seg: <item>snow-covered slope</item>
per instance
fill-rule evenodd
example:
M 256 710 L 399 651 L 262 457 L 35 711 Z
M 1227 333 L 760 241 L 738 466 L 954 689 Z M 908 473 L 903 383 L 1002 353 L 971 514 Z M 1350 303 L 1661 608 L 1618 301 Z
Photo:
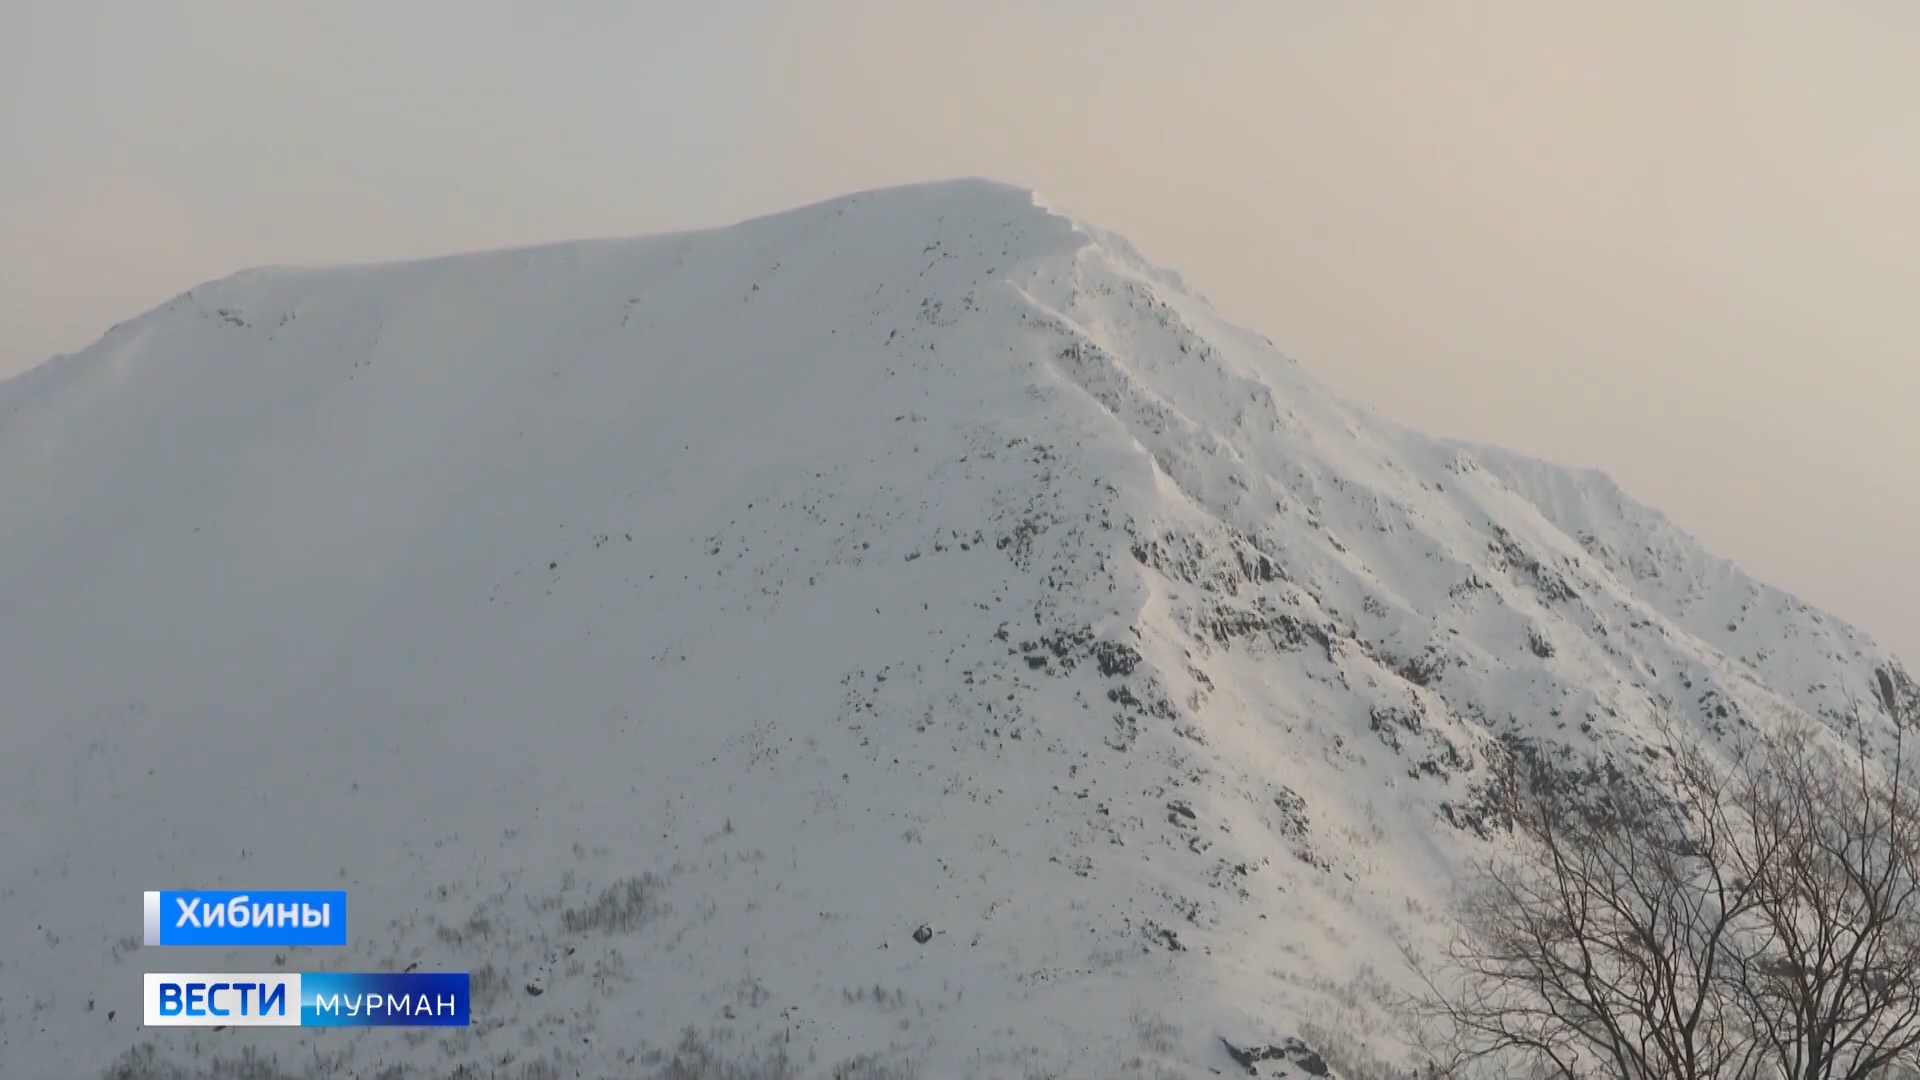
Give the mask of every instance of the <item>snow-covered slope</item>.
M 1802 711 L 1831 720 L 1896 662 L 1857 631 L 1745 576 L 1598 475 L 1417 435 L 1343 399 L 1113 237 L 1049 211 L 1016 187 L 962 180 L 868 193 L 713 231 L 346 269 L 250 271 L 194 290 L 0 389 L 0 1076 L 165 1075 L 260 1051 L 292 1075 L 655 1076 L 689 1028 L 712 1053 L 738 1061 L 783 1052 L 806 1076 L 1173 1077 L 1235 1069 L 1220 1040 L 1393 1046 L 1366 1010 L 1370 987 L 1401 978 L 1393 941 L 1437 932 L 1455 866 L 1486 843 L 1504 763 L 1531 744 L 1632 755 L 1662 710 L 1705 732 Z M 380 969 L 415 965 L 480 973 L 479 1023 L 459 1034 L 139 1029 L 141 970 Z M 134 948 L 141 889 L 346 887 L 353 915 L 349 948 L 282 955 Z

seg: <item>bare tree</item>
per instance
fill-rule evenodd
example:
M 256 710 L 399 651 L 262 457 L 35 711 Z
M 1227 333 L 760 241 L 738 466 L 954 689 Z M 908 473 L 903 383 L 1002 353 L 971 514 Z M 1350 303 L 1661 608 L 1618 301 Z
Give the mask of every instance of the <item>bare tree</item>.
M 1882 1074 L 1891 1064 L 1920 1069 L 1920 792 L 1914 791 L 1904 754 L 1904 727 L 1897 729 L 1890 763 L 1878 771 L 1862 745 L 1848 762 L 1820 749 L 1801 731 L 1770 744 L 1765 772 L 1741 779 L 1734 798 L 1750 816 L 1752 836 L 1778 850 L 1771 872 L 1758 877 L 1756 931 L 1737 939 L 1728 994 L 1748 1018 L 1781 1077 L 1858 1080 Z
M 1442 1036 L 1435 1063 L 1454 1073 L 1636 1080 L 1865 1080 L 1920 1068 L 1920 793 L 1904 750 L 1906 729 L 1918 718 L 1910 683 L 1882 675 L 1876 688 L 1885 716 L 1854 713 L 1854 746 L 1837 747 L 1829 730 L 1807 726 L 1752 738 L 1724 761 L 1670 732 L 1663 759 L 1644 779 L 1580 777 L 1538 760 L 1516 777 L 1512 852 L 1474 868 L 1463 905 L 1461 929 L 1437 967 L 1413 959 L 1428 992 L 1415 1006 Z M 1867 734 L 1888 733 L 1890 746 L 1874 747 Z

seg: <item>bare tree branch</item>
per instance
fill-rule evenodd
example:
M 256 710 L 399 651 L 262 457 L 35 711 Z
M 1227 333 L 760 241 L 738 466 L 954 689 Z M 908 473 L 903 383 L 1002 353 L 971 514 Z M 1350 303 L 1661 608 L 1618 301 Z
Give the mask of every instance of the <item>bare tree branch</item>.
M 1904 736 L 1920 716 L 1911 681 L 1880 672 L 1874 694 L 1890 725 L 1852 705 L 1852 747 L 1837 746 L 1827 729 L 1794 726 L 1737 746 L 1729 764 L 1669 730 L 1657 776 L 1573 775 L 1543 759 L 1531 759 L 1515 788 L 1512 851 L 1477 867 L 1463 902 L 1461 928 L 1436 969 L 1407 954 L 1426 987 L 1420 1014 L 1446 1030 L 1433 1064 L 1447 1073 L 1650 1080 L 1869 1080 L 1920 1067 L 1920 802 Z M 1890 749 L 1875 751 L 1871 732 L 1891 732 Z

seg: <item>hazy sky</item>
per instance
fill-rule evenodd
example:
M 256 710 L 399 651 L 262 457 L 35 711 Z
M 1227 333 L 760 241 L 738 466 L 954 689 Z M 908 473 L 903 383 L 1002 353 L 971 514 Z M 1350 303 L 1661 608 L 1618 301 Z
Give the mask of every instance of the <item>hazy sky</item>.
M 85 345 L 111 324 L 202 281 L 251 264 L 375 259 L 720 223 L 859 188 L 960 173 L 1034 185 L 1053 202 L 1122 233 L 1327 378 L 1400 420 L 1606 470 L 1723 553 L 1869 629 L 1920 664 L 1920 7 L 1902 0 L 1611 0 L 1607 4 L 1332 0 L 437 0 L 265 4 L 255 0 L 0 0 L 0 376 Z

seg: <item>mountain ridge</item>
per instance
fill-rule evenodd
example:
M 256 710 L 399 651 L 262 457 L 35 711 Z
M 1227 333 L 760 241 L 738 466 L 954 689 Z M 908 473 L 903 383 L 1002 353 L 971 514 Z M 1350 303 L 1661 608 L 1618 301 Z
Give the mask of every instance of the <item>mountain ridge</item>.
M 688 1028 L 728 1055 L 788 1053 L 806 1076 L 855 1061 L 937 1076 L 1186 1076 L 1235 1067 L 1227 1050 L 1311 1034 L 1331 1060 L 1397 1052 L 1368 995 L 1402 978 L 1396 947 L 1444 927 L 1445 880 L 1498 835 L 1499 797 L 1517 747 L 1637 761 L 1667 715 L 1704 738 L 1804 713 L 1840 727 L 1848 698 L 1901 664 L 1860 632 L 1742 574 L 1600 474 L 1416 433 L 1345 399 L 1111 235 L 1050 210 L 1025 188 L 963 180 L 861 193 L 716 229 L 345 268 L 249 271 L 188 291 L 41 374 L 0 382 L 0 678 L 9 689 L 0 861 L 27 868 L 5 902 L 43 935 L 0 955 L 0 1071 L 212 1060 L 248 1045 L 347 1075 L 438 1075 L 540 1061 L 593 1075 L 652 1075 Z M 439 1044 L 388 1034 L 140 1032 L 79 1000 L 137 1010 L 138 969 L 255 969 L 259 955 L 122 950 L 142 888 L 346 886 L 356 915 L 348 950 L 288 962 L 369 969 L 413 963 L 485 972 L 484 1024 Z

